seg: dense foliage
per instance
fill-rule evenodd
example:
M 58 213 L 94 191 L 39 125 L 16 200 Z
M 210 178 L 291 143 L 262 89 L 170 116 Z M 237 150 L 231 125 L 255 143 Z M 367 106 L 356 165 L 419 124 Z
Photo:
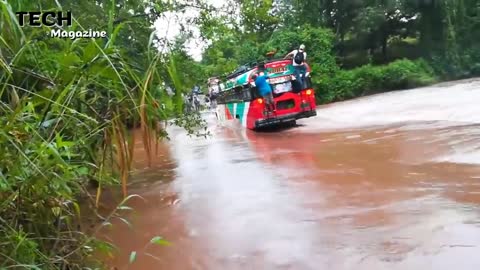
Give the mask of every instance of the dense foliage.
M 435 81 L 433 68 L 425 61 L 420 59 L 415 61 L 407 60 L 397 60 L 386 65 L 380 66 L 366 65 L 349 70 L 340 70 L 331 77 L 323 77 L 316 76 L 314 82 L 319 88 L 318 99 L 323 103 L 349 99 L 360 96 L 394 90 L 405 89 L 432 84 Z
M 230 0 L 228 6 L 236 6 L 239 11 L 232 17 L 204 17 L 202 22 L 207 33 L 216 31 L 224 34 L 215 36 L 209 35 L 205 36 L 213 41 L 204 54 L 203 61 L 207 68 L 207 74 L 220 74 L 231 71 L 236 65 L 260 59 L 269 51 L 277 51 L 276 57 L 283 57 L 286 52 L 296 48 L 302 43 L 306 45 L 308 56 L 308 61 L 314 68 L 313 79 L 316 84 L 318 97 L 321 102 L 328 102 L 350 98 L 365 94 L 419 86 L 440 80 L 462 78 L 480 75 L 480 2 L 473 0 L 364 0 L 360 1 L 340 0 L 268 0 L 262 1 L 246 0 L 242 1 Z
M 102 189 L 107 186 L 120 184 L 127 197 L 127 180 L 133 156 L 133 147 L 136 140 L 142 140 L 147 153 L 152 154 L 156 139 L 166 136 L 158 122 L 172 118 L 192 132 L 196 132 L 202 124 L 196 115 L 182 116 L 182 94 L 192 82 L 177 69 L 189 59 L 184 55 L 160 52 L 166 41 L 153 35 L 152 23 L 165 11 L 182 9 L 178 6 L 161 6 L 141 0 L 117 1 L 48 1 L 15 0 L 0 2 L 0 236 L 0 269 L 79 269 L 86 265 L 95 250 L 109 251 L 110 245 L 97 241 L 92 237 L 100 227 L 110 224 L 109 219 L 117 215 L 104 216 L 93 231 L 82 230 L 80 198 L 86 204 L 97 203 Z M 48 27 L 21 27 L 15 15 L 15 11 L 73 10 L 74 24 L 69 30 L 107 30 L 108 38 L 88 39 L 48 38 Z M 129 128 L 137 125 L 141 131 L 141 138 L 135 138 Z M 97 193 L 90 195 L 89 183 L 96 183 Z M 165 91 L 168 84 L 175 88 L 173 97 Z M 182 58 L 182 62 L 176 65 L 177 58 Z M 118 211 L 128 209 L 121 206 Z

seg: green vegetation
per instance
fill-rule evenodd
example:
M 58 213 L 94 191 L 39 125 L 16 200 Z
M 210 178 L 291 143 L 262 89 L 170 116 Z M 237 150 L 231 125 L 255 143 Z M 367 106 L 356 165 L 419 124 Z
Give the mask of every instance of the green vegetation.
M 96 205 L 102 190 L 113 185 L 119 185 L 127 199 L 127 182 L 133 156 L 133 144 L 140 139 L 150 156 L 156 140 L 169 135 L 159 127 L 158 122 L 172 119 L 193 134 L 201 135 L 203 124 L 198 115 L 183 115 L 183 94 L 196 85 L 203 85 L 208 77 L 233 71 L 238 65 L 264 58 L 265 52 L 276 51 L 279 58 L 302 43 L 306 46 L 318 100 L 325 103 L 376 93 L 426 85 L 439 81 L 480 75 L 480 3 L 475 0 L 366 0 L 362 1 L 338 0 L 227 0 L 224 8 L 210 7 L 205 1 L 81 0 L 0 0 L 0 214 L 0 269 L 80 269 L 91 261 L 94 251 L 111 251 L 111 244 L 97 241 L 90 235 L 129 208 L 122 204 L 115 212 L 104 218 L 92 232 L 81 228 L 80 200 Z M 15 11 L 56 10 L 73 10 L 75 21 L 71 30 L 107 30 L 108 39 L 55 39 L 46 37 L 46 27 L 19 27 Z M 153 33 L 152 23 L 168 12 L 182 12 L 188 8 L 199 10 L 199 16 L 189 23 L 199 26 L 202 38 L 209 41 L 201 62 L 195 62 L 188 54 L 184 44 L 190 33 L 183 31 L 173 43 Z M 141 137 L 136 139 L 130 131 L 130 127 L 140 127 Z M 150 244 L 166 244 L 161 238 L 154 238 Z M 96 190 L 91 197 L 89 183 L 95 183 Z M 137 251 L 130 256 L 133 262 L 136 256 Z M 166 90 L 174 89 L 173 95 Z
M 314 69 L 312 75 L 317 91 L 317 97 L 320 102 L 329 102 L 351 98 L 367 94 L 426 85 L 437 81 L 464 78 L 480 75 L 480 3 L 475 0 L 460 0 L 456 1 L 442 0 L 368 0 L 358 1 L 336 0 L 307 0 L 303 1 L 275 0 L 256 1 L 252 0 L 237 1 L 233 0 L 228 4 L 241 11 L 235 16 L 226 16 L 220 17 L 204 16 L 203 24 L 205 37 L 213 41 L 204 54 L 203 63 L 206 67 L 207 74 L 220 74 L 230 71 L 239 64 L 260 59 L 269 51 L 277 51 L 277 57 L 283 57 L 286 52 L 296 48 L 302 43 L 306 45 L 308 55 L 307 59 Z M 211 35 L 219 32 L 223 34 Z
M 16 0 L 0 2 L 0 149 L 0 269 L 81 269 L 96 250 L 108 252 L 112 247 L 108 243 L 100 242 L 91 237 L 102 226 L 108 225 L 118 212 L 127 209 L 124 205 L 107 217 L 103 217 L 93 231 L 82 230 L 80 200 L 85 204 L 97 204 L 103 188 L 113 185 L 121 185 L 125 196 L 127 196 L 127 180 L 133 157 L 133 147 L 136 140 L 142 140 L 148 155 L 152 154 L 155 140 L 166 136 L 165 131 L 159 128 L 158 122 L 172 118 L 195 134 L 203 124 L 196 115 L 183 116 L 176 113 L 182 111 L 182 92 L 189 88 L 187 78 L 176 69 L 182 64 L 175 64 L 177 54 L 161 53 L 154 46 L 162 46 L 162 40 L 152 35 L 151 25 L 163 12 L 182 8 L 177 6 L 160 6 L 144 1 L 103 1 L 102 9 L 95 1 L 46 1 Z M 72 9 L 75 21 L 73 29 L 108 30 L 108 39 L 63 39 L 47 37 L 48 27 L 20 27 L 14 11 Z M 139 126 L 142 136 L 135 139 L 128 126 Z M 174 86 L 177 90 L 172 98 L 165 91 L 166 84 Z M 95 183 L 98 191 L 91 196 L 90 183 Z M 165 109 L 158 104 L 163 102 Z M 145 13 L 147 7 L 151 12 Z
M 326 103 L 334 101 L 349 99 L 360 96 L 394 90 L 406 89 L 416 87 L 428 85 L 435 82 L 434 78 L 435 74 L 433 70 L 427 62 L 421 59 L 413 61 L 404 59 L 395 61 L 386 65 L 380 66 L 366 65 L 350 70 L 341 70 L 335 73 L 333 77 L 322 78 L 316 77 L 314 82 L 320 90 L 318 97 L 321 102 Z

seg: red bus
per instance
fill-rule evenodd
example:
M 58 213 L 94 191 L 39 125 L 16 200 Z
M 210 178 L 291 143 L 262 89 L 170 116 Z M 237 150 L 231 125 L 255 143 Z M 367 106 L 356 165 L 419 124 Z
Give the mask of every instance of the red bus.
M 234 119 L 238 119 L 243 126 L 252 130 L 257 130 L 264 127 L 280 125 L 286 123 L 295 123 L 298 119 L 316 116 L 315 92 L 312 86 L 310 74 L 312 69 L 307 65 L 305 79 L 305 87 L 301 87 L 294 75 L 294 68 L 292 64 L 292 60 L 280 59 L 266 61 L 259 64 L 247 66 L 242 66 L 225 78 L 222 89 L 217 99 L 217 118 L 221 121 L 225 121 Z M 269 74 L 269 82 L 273 90 L 274 101 L 276 109 L 273 113 L 266 110 L 264 99 L 259 94 L 253 82 L 252 77 L 259 69 L 264 70 Z

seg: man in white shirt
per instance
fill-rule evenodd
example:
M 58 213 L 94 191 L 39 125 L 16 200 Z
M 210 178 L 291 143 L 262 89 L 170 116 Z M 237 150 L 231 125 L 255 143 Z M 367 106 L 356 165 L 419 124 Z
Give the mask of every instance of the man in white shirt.
M 293 66 L 295 70 L 295 76 L 296 80 L 300 83 L 302 89 L 306 88 L 304 84 L 305 80 L 306 68 L 305 60 L 306 61 L 307 54 L 305 51 L 305 45 L 301 44 L 303 45 L 300 45 L 298 50 L 296 49 L 292 51 L 285 56 L 285 60 L 286 59 L 293 56 L 292 63 Z

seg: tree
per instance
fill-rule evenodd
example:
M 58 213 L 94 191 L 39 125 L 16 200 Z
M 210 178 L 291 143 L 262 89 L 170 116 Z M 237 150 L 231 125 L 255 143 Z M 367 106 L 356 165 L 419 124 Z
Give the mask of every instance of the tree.
M 257 42 L 263 42 L 267 40 L 275 29 L 280 21 L 278 17 L 272 12 L 273 6 L 273 0 L 243 0 L 239 1 L 237 0 L 240 7 L 240 23 L 242 30 L 243 35 L 247 38 Z

